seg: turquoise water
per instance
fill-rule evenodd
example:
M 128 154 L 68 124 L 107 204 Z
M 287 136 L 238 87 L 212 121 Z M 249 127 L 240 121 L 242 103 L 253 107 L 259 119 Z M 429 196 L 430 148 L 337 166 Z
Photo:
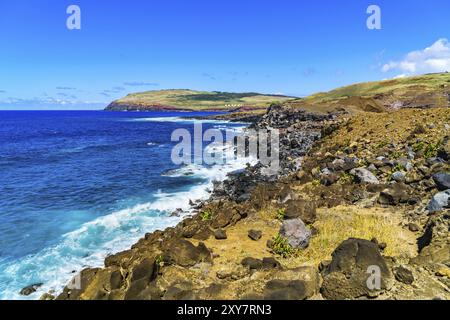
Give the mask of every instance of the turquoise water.
M 173 164 L 170 159 L 171 150 L 175 143 L 170 141 L 172 130 L 183 128 L 193 131 L 193 121 L 180 118 L 192 115 L 188 113 L 156 113 L 74 112 L 31 112 L 0 112 L 0 299 L 37 299 L 44 292 L 51 290 L 59 292 L 75 273 L 88 266 L 102 266 L 104 258 L 109 254 L 126 249 L 147 232 L 176 224 L 182 217 L 170 217 L 170 213 L 178 208 L 189 209 L 189 199 L 207 198 L 213 179 L 224 179 L 226 173 L 241 167 L 241 163 L 206 168 L 202 166 L 180 167 Z M 216 128 L 227 129 L 241 127 L 243 125 L 205 121 L 202 129 Z M 36 283 L 44 283 L 37 292 L 29 297 L 18 295 L 23 287 Z

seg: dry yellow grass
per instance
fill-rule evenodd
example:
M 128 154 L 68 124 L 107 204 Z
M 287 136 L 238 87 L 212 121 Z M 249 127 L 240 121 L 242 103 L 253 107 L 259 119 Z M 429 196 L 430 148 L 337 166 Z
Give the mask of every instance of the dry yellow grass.
M 441 73 L 439 74 L 432 74 L 373 82 L 359 83 L 343 87 L 327 92 L 316 93 L 305 98 L 288 101 L 284 104 L 297 108 L 313 112 L 324 112 L 333 111 L 337 109 L 344 109 L 353 114 L 363 111 L 384 111 L 392 109 L 396 109 L 397 102 L 402 102 L 411 107 L 418 107 L 432 105 L 435 107 L 449 107 L 448 95 L 450 92 L 450 73 Z
M 414 234 L 400 225 L 402 218 L 401 213 L 382 208 L 371 208 L 367 209 L 354 206 L 340 206 L 330 209 L 318 209 L 318 217 L 313 226 L 318 232 L 311 240 L 309 247 L 304 250 L 300 250 L 293 256 L 287 258 L 277 257 L 281 264 L 286 267 L 293 268 L 304 265 L 317 265 L 322 261 L 331 259 L 331 254 L 343 241 L 349 238 L 358 238 L 370 240 L 374 238 L 387 244 L 384 255 L 404 259 L 415 256 L 417 252 Z M 277 209 L 273 207 L 268 207 L 253 217 L 240 222 L 234 226 L 227 228 L 228 240 L 220 240 L 210 239 L 204 242 L 215 253 L 220 256 L 215 259 L 216 265 L 231 263 L 239 264 L 242 259 L 246 257 L 262 258 L 271 255 L 266 245 L 267 240 L 272 239 L 277 235 L 281 224 L 277 219 Z M 248 238 L 247 232 L 251 229 L 261 230 L 263 234 L 262 240 L 254 241 Z
M 298 252 L 296 256 L 286 260 L 286 264 L 292 266 L 307 263 L 317 264 L 324 260 L 330 259 L 331 255 L 338 245 L 349 238 L 357 238 L 370 240 L 375 237 L 380 243 L 383 242 L 387 244 L 384 254 L 388 256 L 403 258 L 414 256 L 416 254 L 415 239 L 414 234 L 401 227 L 400 222 L 402 216 L 387 209 L 379 208 L 362 209 L 362 208 L 347 206 L 341 206 L 330 209 L 318 209 L 318 218 L 313 226 L 319 233 L 312 238 L 308 248 Z

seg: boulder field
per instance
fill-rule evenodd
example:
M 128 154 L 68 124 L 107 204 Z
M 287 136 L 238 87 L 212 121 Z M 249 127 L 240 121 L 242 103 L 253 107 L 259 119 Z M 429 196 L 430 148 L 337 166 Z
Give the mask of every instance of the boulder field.
M 194 213 L 175 227 L 147 234 L 130 249 L 107 257 L 103 268 L 88 268 L 81 272 L 81 288 L 67 288 L 54 299 L 111 299 L 148 300 L 203 299 L 450 299 L 450 265 L 449 140 L 450 113 L 448 108 L 408 109 L 382 113 L 366 112 L 351 116 L 345 113 L 319 115 L 284 106 L 273 106 L 263 115 L 257 118 L 252 126 L 279 128 L 281 134 L 280 153 L 282 169 L 277 177 L 262 176 L 258 165 L 230 175 L 226 181 L 217 183 L 209 201 L 192 203 Z

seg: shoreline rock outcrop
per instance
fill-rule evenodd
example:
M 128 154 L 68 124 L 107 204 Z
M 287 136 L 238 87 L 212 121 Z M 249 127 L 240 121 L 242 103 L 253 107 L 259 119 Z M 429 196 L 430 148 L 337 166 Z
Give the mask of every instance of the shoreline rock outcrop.
M 210 200 L 201 204 L 192 203 L 198 213 L 184 220 L 175 227 L 149 233 L 129 250 L 106 257 L 104 268 L 82 270 L 80 289 L 65 288 L 59 299 L 350 299 L 431 299 L 437 297 L 450 298 L 449 213 L 445 205 L 435 211 L 426 209 L 428 204 L 441 188 L 434 175 L 450 170 L 445 151 L 448 144 L 448 131 L 442 130 L 450 120 L 446 109 L 402 110 L 380 116 L 369 113 L 352 117 L 343 114 L 313 115 L 289 108 L 273 107 L 253 127 L 276 127 L 282 131 L 280 148 L 282 169 L 277 177 L 261 176 L 261 164 L 232 174 L 223 182 L 217 183 Z M 435 124 L 417 132 L 411 123 Z M 406 179 L 395 179 L 395 172 L 403 172 Z M 376 277 L 378 270 L 381 278 L 378 286 Z

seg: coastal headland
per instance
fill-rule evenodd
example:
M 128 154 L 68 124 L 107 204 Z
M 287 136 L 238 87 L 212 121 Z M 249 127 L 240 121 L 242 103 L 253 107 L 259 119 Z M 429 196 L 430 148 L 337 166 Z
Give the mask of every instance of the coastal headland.
M 450 75 L 445 73 L 355 85 L 300 99 L 288 99 L 219 116 L 231 120 L 250 121 L 253 128 L 276 128 L 280 130 L 280 150 L 281 170 L 277 176 L 263 176 L 260 164 L 229 175 L 225 181 L 217 182 L 208 201 L 192 201 L 193 214 L 175 227 L 148 233 L 128 250 L 107 257 L 103 268 L 88 268 L 80 272 L 80 288 L 67 287 L 57 297 L 46 293 L 41 299 L 107 299 L 148 300 L 231 299 L 279 299 L 292 300 L 315 299 L 450 299 L 450 165 Z M 133 110 L 120 102 L 115 102 L 107 110 Z M 223 103 L 237 105 L 240 101 Z

